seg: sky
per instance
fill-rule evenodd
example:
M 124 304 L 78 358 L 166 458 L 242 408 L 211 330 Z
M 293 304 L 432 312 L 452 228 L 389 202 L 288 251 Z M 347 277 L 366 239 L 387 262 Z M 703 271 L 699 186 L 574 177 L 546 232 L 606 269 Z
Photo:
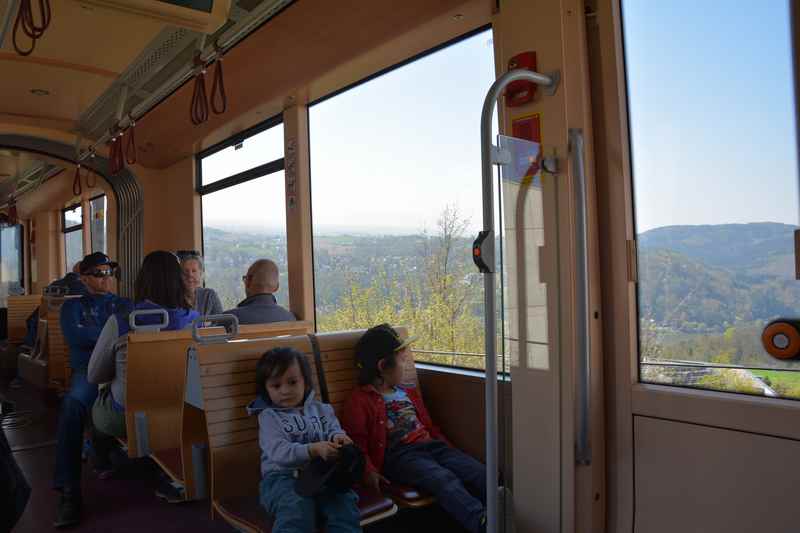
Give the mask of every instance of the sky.
M 798 189 L 788 7 L 782 0 L 751 3 L 746 10 L 719 0 L 657 2 L 649 0 L 622 0 L 637 231 L 678 224 L 711 224 L 773 221 L 794 224 L 798 223 Z M 435 231 L 436 219 L 447 204 L 456 205 L 463 217 L 470 218 L 469 233 L 477 231 L 481 225 L 479 122 L 482 101 L 495 76 L 491 32 L 483 32 L 309 108 L 313 218 L 315 235 L 340 232 L 389 233 L 415 233 L 422 230 Z M 263 183 L 204 196 L 205 225 L 285 228 L 280 172 L 259 180 Z M 246 141 L 240 150 L 228 149 L 203 161 L 205 183 L 281 156 L 283 132 L 279 126 Z
M 660 226 L 679 224 L 710 224 L 770 221 L 798 224 L 798 188 L 788 2 L 777 0 L 747 3 L 747 7 L 721 0 L 670 0 L 666 3 L 648 0 L 622 0 L 637 227 L 639 233 Z
M 480 114 L 483 100 L 494 79 L 492 32 L 483 32 L 443 51 L 428 56 L 311 107 L 309 111 L 313 220 L 315 234 L 345 232 L 408 234 L 423 230 L 434 231 L 437 218 L 446 205 L 456 205 L 463 216 L 471 220 L 470 233 L 481 227 Z M 285 227 L 274 197 L 268 198 L 242 190 L 238 192 L 219 192 L 204 196 L 204 224 L 223 227 L 231 225 Z M 249 139 L 239 151 L 228 149 L 203 162 L 204 183 L 266 161 L 259 153 L 273 153 L 282 132 L 273 139 Z M 248 150 L 248 143 L 259 147 Z M 279 176 L 274 174 L 262 180 Z

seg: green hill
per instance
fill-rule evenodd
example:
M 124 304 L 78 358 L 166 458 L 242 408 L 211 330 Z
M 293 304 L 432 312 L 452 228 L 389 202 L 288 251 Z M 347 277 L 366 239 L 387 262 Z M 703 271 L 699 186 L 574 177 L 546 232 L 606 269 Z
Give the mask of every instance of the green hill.
M 639 235 L 640 316 L 659 327 L 685 333 L 700 332 L 720 332 L 736 324 L 768 321 L 776 317 L 800 315 L 800 281 L 794 281 L 793 226 L 774 223 L 755 223 L 708 226 L 673 226 L 654 229 Z

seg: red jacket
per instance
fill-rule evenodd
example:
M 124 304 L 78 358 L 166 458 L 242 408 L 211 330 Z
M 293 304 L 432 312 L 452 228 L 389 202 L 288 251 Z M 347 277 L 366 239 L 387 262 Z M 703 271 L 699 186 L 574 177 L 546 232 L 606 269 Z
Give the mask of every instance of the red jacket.
M 346 403 L 341 422 L 348 435 L 365 454 L 367 461 L 365 474 L 371 471 L 381 472 L 388 438 L 386 407 L 382 396 L 371 384 L 355 388 Z M 416 409 L 419 421 L 433 438 L 441 440 L 450 445 L 449 441 L 433 423 L 427 410 L 416 388 L 403 388 Z

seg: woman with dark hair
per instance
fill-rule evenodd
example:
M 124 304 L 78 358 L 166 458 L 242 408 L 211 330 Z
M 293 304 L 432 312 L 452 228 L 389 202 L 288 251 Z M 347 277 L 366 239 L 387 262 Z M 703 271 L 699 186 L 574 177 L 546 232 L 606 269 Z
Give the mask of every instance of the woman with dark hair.
M 88 366 L 88 381 L 97 384 L 109 383 L 99 393 L 92 409 L 92 416 L 95 428 L 103 434 L 118 437 L 125 437 L 125 381 L 127 362 L 127 334 L 131 328 L 128 313 L 114 315 L 106 322 L 91 356 Z M 186 289 L 183 282 L 181 267 L 177 257 L 173 253 L 165 251 L 154 251 L 146 257 L 135 281 L 133 311 L 161 311 L 136 317 L 136 327 L 162 324 L 165 311 L 168 317 L 168 325 L 162 330 L 177 330 L 187 328 L 200 314 L 191 309 L 186 297 Z

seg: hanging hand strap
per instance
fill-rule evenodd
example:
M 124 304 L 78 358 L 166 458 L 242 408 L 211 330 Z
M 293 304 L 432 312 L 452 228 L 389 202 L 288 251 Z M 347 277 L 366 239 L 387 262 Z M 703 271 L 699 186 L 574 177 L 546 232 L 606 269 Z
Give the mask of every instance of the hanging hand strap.
M 38 0 L 41 24 L 37 24 L 33 14 L 33 9 L 31 3 L 32 0 L 20 0 L 20 4 L 18 10 L 14 26 L 12 39 L 14 48 L 19 55 L 28 56 L 34 51 L 37 39 L 41 38 L 47 28 L 49 27 L 52 14 L 50 0 Z M 20 29 L 31 41 L 30 49 L 23 49 L 19 46 L 18 39 L 18 34 Z
M 195 65 L 200 68 L 195 78 L 195 83 L 190 110 L 190 119 L 194 125 L 198 125 L 207 121 L 209 113 L 208 107 L 209 107 L 205 83 L 205 76 L 206 70 L 198 52 L 195 57 Z
M 130 116 L 130 125 L 128 129 L 128 134 L 127 141 L 125 147 L 125 160 L 128 165 L 132 165 L 136 164 L 137 160 L 137 150 L 135 136 L 135 122 Z
M 77 163 L 74 176 L 72 187 L 72 191 L 74 196 L 80 196 L 82 193 L 81 176 L 80 174 L 81 164 Z
M 219 49 L 218 50 L 218 56 L 214 68 L 214 72 L 211 95 L 211 108 L 215 114 L 223 114 L 227 109 L 227 97 L 224 82 L 224 75 L 222 62 L 223 58 Z M 219 100 L 219 107 L 217 104 Z

